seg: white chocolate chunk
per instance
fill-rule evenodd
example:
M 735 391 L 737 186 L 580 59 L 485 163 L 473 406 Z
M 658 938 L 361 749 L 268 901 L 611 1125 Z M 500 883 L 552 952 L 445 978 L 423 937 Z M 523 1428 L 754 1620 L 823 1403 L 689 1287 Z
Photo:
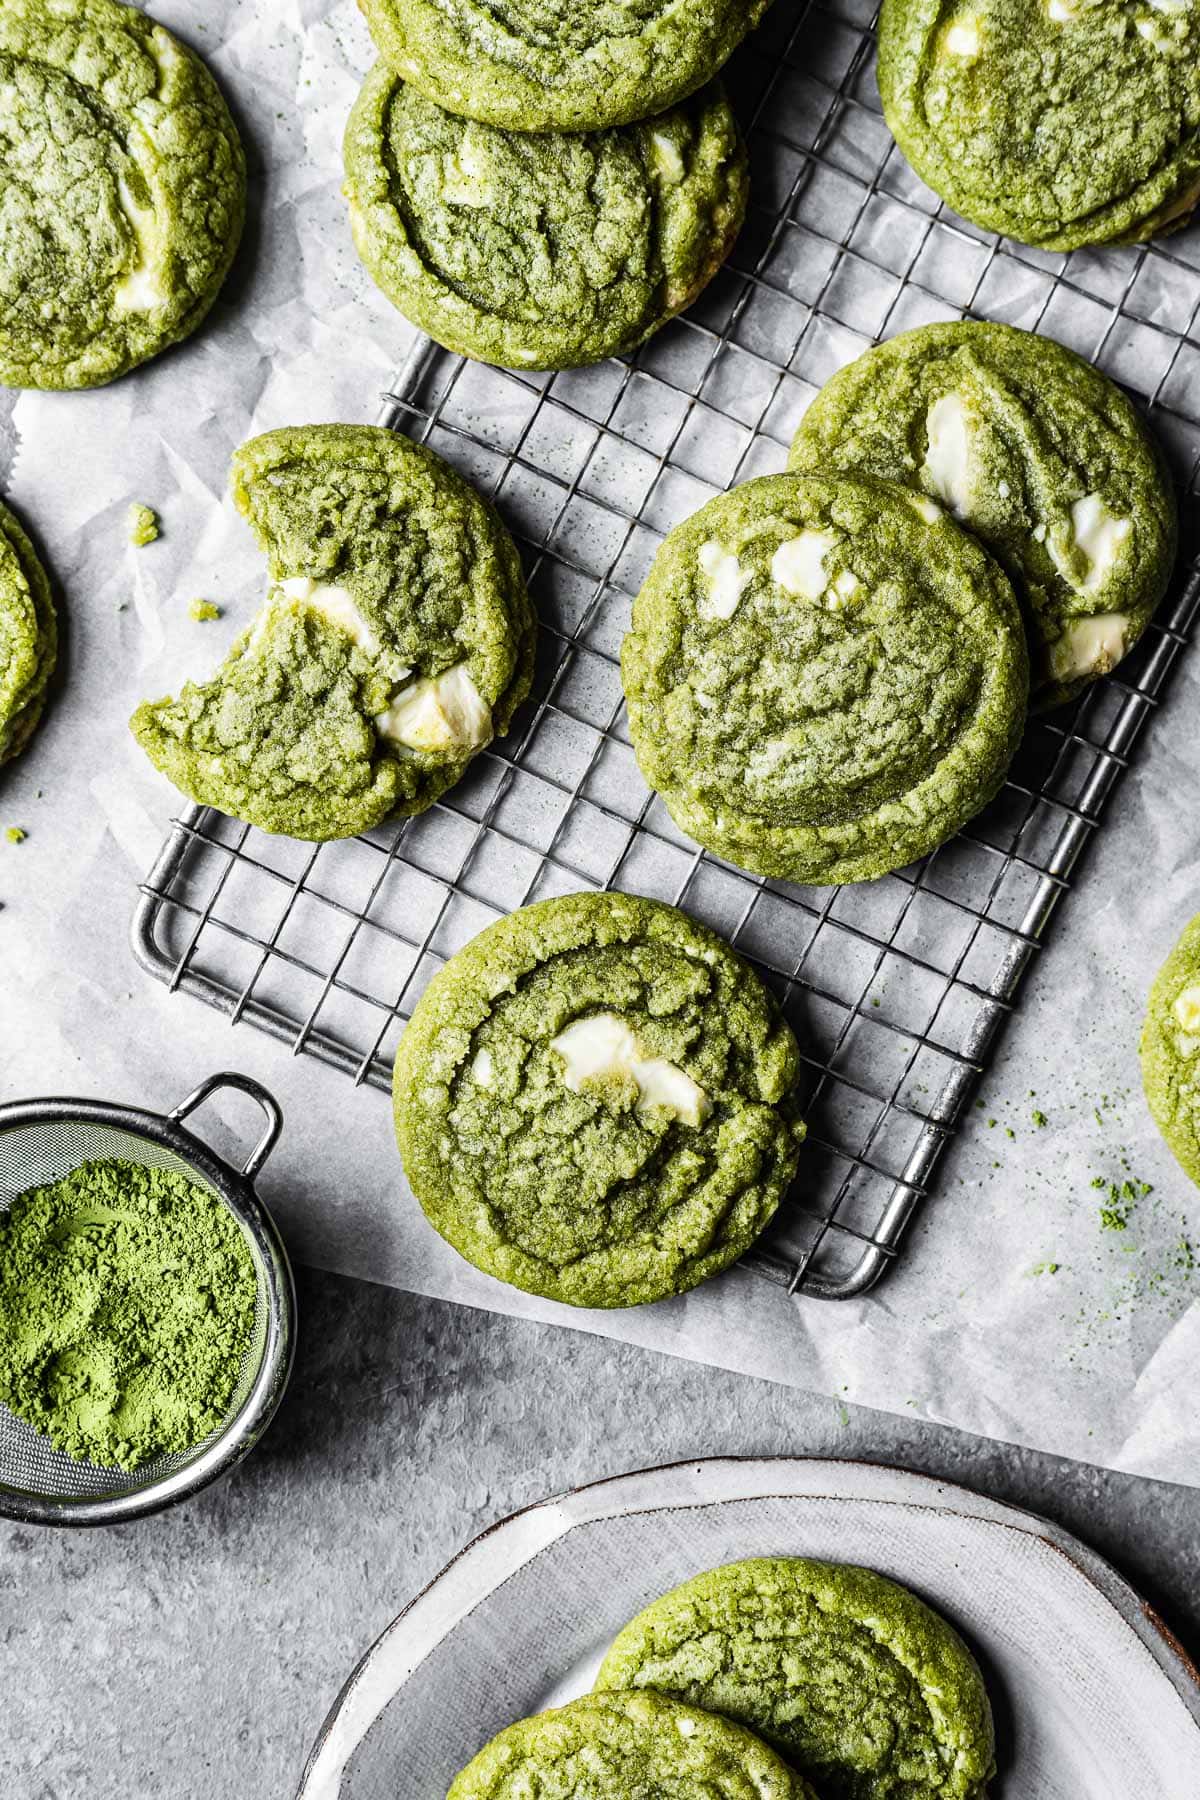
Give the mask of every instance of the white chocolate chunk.
M 149 312 L 166 303 L 170 297 L 164 285 L 160 266 L 161 234 L 154 210 L 138 204 L 124 179 L 119 179 L 118 188 L 121 207 L 133 230 L 137 249 L 137 259 L 113 291 L 113 306 L 118 313 Z
M 851 597 L 857 592 L 861 585 L 860 579 L 852 570 L 844 569 L 838 575 L 832 584 L 834 592 L 843 600 Z
M 929 525 L 936 525 L 944 516 L 943 509 L 934 501 L 923 495 L 915 494 L 910 496 L 914 509 Z
M 1200 1035 L 1184 1033 L 1177 1033 L 1174 1041 L 1177 1052 L 1185 1059 L 1190 1059 L 1200 1047 Z
M 677 1720 L 678 1732 L 687 1739 L 694 1735 L 696 1728 L 695 1720 L 691 1718 L 685 1717 Z
M 678 145 L 673 139 L 660 132 L 652 132 L 651 141 L 655 163 L 660 174 L 667 183 L 675 185 L 683 180 L 685 173 L 684 161 Z
M 1149 0 L 1150 5 L 1162 13 L 1174 15 L 1181 14 L 1187 11 L 1189 6 L 1189 0 Z
M 708 597 L 701 609 L 702 617 L 726 620 L 732 617 L 750 580 L 750 574 L 742 570 L 736 554 L 725 550 L 719 543 L 710 540 L 701 545 L 698 555 L 700 568 L 708 583 Z
M 1088 559 L 1089 569 L 1083 584 L 1083 591 L 1094 591 L 1103 585 L 1116 562 L 1120 548 L 1132 531 L 1132 520 L 1114 517 L 1098 494 L 1090 494 L 1072 504 L 1071 515 L 1074 541 Z
M 945 49 L 948 54 L 968 59 L 978 56 L 980 48 L 980 32 L 978 18 L 973 15 L 969 15 L 951 24 L 945 33 L 944 42 Z
M 287 577 L 278 584 L 278 589 L 287 599 L 298 602 L 319 613 L 333 625 L 346 633 L 367 655 L 374 655 L 378 649 L 378 642 L 369 624 L 357 607 L 349 591 L 340 585 L 315 581 L 307 576 Z
M 969 506 L 971 494 L 971 445 L 965 405 L 960 394 L 952 392 L 941 397 L 930 409 L 926 420 L 927 450 L 922 473 L 927 484 L 957 517 L 963 517 Z
M 1193 984 L 1184 989 L 1175 1000 L 1173 1008 L 1174 1016 L 1187 1033 L 1200 1033 L 1200 985 Z
M 462 662 L 435 678 L 426 677 L 410 683 L 394 697 L 388 709 L 375 717 L 376 726 L 382 736 L 411 749 L 431 751 L 482 747 L 492 736 L 491 712 L 475 685 L 466 664 Z
M 828 533 L 805 529 L 796 537 L 780 544 L 772 557 L 771 571 L 774 582 L 790 594 L 816 601 L 822 597 L 826 587 L 825 560 L 834 546 L 834 537 Z
M 639 1090 L 639 1105 L 662 1107 L 686 1124 L 698 1127 L 712 1110 L 705 1092 L 681 1069 L 664 1058 L 643 1058 L 633 1030 L 617 1015 L 598 1013 L 577 1020 L 551 1041 L 551 1048 L 563 1059 L 565 1084 L 572 1092 L 580 1092 L 585 1083 L 623 1075 L 632 1076 Z
M 492 202 L 491 167 L 486 152 L 477 135 L 468 126 L 461 140 L 457 154 L 446 155 L 442 161 L 441 196 L 447 203 L 477 208 L 489 206 Z
M 1053 23 L 1066 23 L 1074 19 L 1076 15 L 1076 10 L 1073 0 L 1049 0 L 1048 9 L 1048 16 Z
M 482 1048 L 476 1053 L 471 1066 L 471 1074 L 475 1084 L 485 1089 L 491 1089 L 494 1077 L 494 1063 L 491 1053 L 486 1048 Z
M 1109 672 L 1125 653 L 1129 620 L 1126 615 L 1113 613 L 1096 615 L 1071 622 L 1062 635 L 1050 648 L 1050 667 L 1052 676 L 1059 680 L 1070 680 L 1083 675 L 1097 675 Z

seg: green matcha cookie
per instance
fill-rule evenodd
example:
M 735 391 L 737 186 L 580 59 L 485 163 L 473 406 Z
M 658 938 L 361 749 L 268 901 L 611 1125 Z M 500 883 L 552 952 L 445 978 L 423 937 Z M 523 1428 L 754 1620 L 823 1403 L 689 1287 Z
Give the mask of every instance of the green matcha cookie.
M 0 503 L 0 764 L 24 748 L 41 714 L 48 684 L 55 666 L 57 647 L 56 617 L 48 579 L 31 543 L 11 513 Z
M 368 78 L 350 117 L 346 135 L 347 194 L 356 246 L 376 282 L 405 315 L 448 349 L 502 366 L 558 369 L 588 364 L 633 348 L 691 302 L 721 266 L 743 221 L 748 193 L 747 159 L 731 112 L 717 84 L 649 123 L 584 135 L 519 135 L 445 112 L 379 63 Z
M 647 1607 L 617 1637 L 597 1677 L 597 1689 L 655 1690 L 719 1712 L 757 1731 L 815 1784 L 823 1800 L 980 1800 L 995 1767 L 992 1717 L 980 1672 L 966 1646 L 950 1626 L 906 1589 L 868 1569 L 783 1557 L 736 1563 L 699 1575 Z
M 266 605 L 211 681 L 186 685 L 180 697 L 141 705 L 131 727 L 152 761 L 189 797 L 268 831 L 316 841 L 359 834 L 393 813 L 419 813 L 458 780 L 479 750 L 506 730 L 530 683 L 535 628 L 515 547 L 494 511 L 457 473 L 431 452 L 385 429 L 336 425 L 277 429 L 242 446 L 233 461 L 234 497 L 267 556 L 272 588 Z
M 904 484 L 945 504 L 1005 567 L 1023 603 L 1030 650 L 1033 704 L 1041 708 L 1069 699 L 1113 667 L 1140 636 L 1164 592 L 1174 562 L 1177 531 L 1175 498 L 1165 466 L 1138 413 L 1114 383 L 1054 341 L 1003 325 L 967 322 L 931 325 L 903 334 L 857 359 L 831 379 L 809 408 L 792 449 L 790 465 L 796 473 L 865 472 Z
M 140 10 L 108 0 L 3 0 L 0 10 L 0 383 L 54 389 L 92 387 L 115 378 L 191 333 L 208 312 L 231 262 L 240 236 L 245 204 L 245 164 L 238 135 L 215 82 L 197 57 Z
M 612 892 L 544 900 L 492 925 L 450 961 L 425 991 L 399 1044 L 394 1083 L 397 1136 L 408 1180 L 432 1224 L 469 1262 L 513 1286 L 570 1304 L 595 1307 L 631 1306 L 685 1291 L 734 1262 L 768 1224 L 795 1171 L 803 1129 L 794 1100 L 799 1058 L 794 1038 L 759 979 L 721 939 L 670 906 Z
M 677 824 L 707 848 L 754 872 L 817 885 L 869 879 L 912 862 L 951 836 L 997 792 L 1022 729 L 1027 695 L 1027 655 L 1015 598 L 1003 570 L 932 501 L 871 477 L 814 478 L 786 475 L 754 479 L 713 500 L 669 534 L 633 607 L 633 627 L 622 648 L 622 670 L 634 747 L 647 782 L 661 793 Z
M 963 217 L 1024 243 L 1061 251 L 1088 244 L 1139 241 L 1184 223 L 1200 199 L 1200 9 L 1194 0 L 884 0 L 879 33 L 878 79 L 887 122 L 916 172 Z
M 448 112 L 519 132 L 588 131 L 648 119 L 695 91 L 711 78 L 766 11 L 769 0 L 591 0 L 584 6 L 573 0 L 360 0 L 377 47 L 396 72 Z
M 1200 1185 L 1200 915 L 1190 921 L 1152 985 L 1140 1046 L 1143 1083 L 1151 1113 L 1168 1146 L 1191 1179 Z
M 591 1695 L 516 1723 L 495 1737 L 456 1778 L 449 1789 L 448 1800 L 606 1800 L 816 1800 L 806 1782 L 747 1730 L 724 1719 L 656 1694 Z

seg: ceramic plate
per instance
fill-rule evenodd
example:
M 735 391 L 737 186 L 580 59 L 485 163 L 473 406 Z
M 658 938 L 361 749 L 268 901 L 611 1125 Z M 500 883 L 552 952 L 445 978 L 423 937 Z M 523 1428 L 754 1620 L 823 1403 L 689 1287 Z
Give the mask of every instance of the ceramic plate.
M 1000 1771 L 991 1793 L 999 1800 L 1173 1800 L 1200 1794 L 1200 1675 L 1146 1604 L 1105 1561 L 1048 1522 L 959 1488 L 906 1472 L 864 1464 L 800 1459 L 721 1459 L 667 1467 L 600 1482 L 516 1514 L 478 1537 L 387 1629 L 350 1677 L 322 1730 L 300 1789 L 300 1800 L 440 1800 L 455 1774 L 489 1738 L 509 1722 L 587 1691 L 607 1645 L 627 1619 L 656 1596 L 701 1570 L 744 1557 L 796 1554 L 865 1564 L 908 1585 L 955 1624 L 979 1657 L 996 1712 Z

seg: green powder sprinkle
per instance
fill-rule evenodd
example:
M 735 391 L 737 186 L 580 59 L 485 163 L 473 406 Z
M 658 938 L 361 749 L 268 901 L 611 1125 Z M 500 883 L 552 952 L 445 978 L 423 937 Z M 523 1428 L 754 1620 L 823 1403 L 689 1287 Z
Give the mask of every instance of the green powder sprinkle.
M 6 833 L 6 838 L 9 843 L 16 845 L 25 841 L 27 837 L 26 831 L 21 827 L 14 825 L 7 828 Z
M 216 1197 L 181 1174 L 111 1159 L 88 1162 L 51 1185 L 26 1191 L 0 1219 L 0 1400 L 73 1459 L 132 1470 L 164 1453 L 189 1449 L 220 1425 L 235 1391 L 255 1326 L 256 1276 L 249 1250 L 236 1220 Z
M 1053 1275 L 1058 1273 L 1061 1265 L 1055 1261 L 1046 1261 L 1033 1266 L 1029 1271 L 1030 1276 L 1036 1277 L 1045 1274 Z
M 189 607 L 189 616 L 193 621 L 202 622 L 218 620 L 222 616 L 220 607 L 210 601 L 198 598 L 193 600 Z
M 1098 1179 L 1092 1183 L 1093 1187 L 1107 1187 L 1108 1204 L 1101 1208 L 1100 1219 L 1102 1229 L 1114 1231 L 1123 1231 L 1127 1229 L 1138 1201 L 1153 1192 L 1152 1184 L 1128 1179 L 1119 1184 Z
M 158 516 L 152 508 L 140 502 L 133 502 L 128 509 L 128 522 L 129 542 L 136 547 L 143 547 L 157 540 L 159 536 L 159 523 Z
M 1040 1128 L 1047 1126 L 1048 1122 L 1047 1114 L 1039 1110 L 1034 1110 L 1031 1115 L 1032 1122 L 1035 1127 Z

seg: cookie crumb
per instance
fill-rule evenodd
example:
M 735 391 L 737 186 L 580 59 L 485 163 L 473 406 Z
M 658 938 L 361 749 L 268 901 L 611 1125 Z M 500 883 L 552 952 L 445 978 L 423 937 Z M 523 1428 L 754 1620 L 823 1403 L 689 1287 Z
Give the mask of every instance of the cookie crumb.
M 221 608 L 209 600 L 197 598 L 192 601 L 189 607 L 189 616 L 193 621 L 204 622 L 220 619 L 222 615 Z
M 137 547 L 143 547 L 157 540 L 160 534 L 158 515 L 152 508 L 141 502 L 130 503 L 128 511 L 129 543 Z
M 6 831 L 6 838 L 9 843 L 14 845 L 19 844 L 26 840 L 28 834 L 23 828 L 14 825 L 8 827 Z

